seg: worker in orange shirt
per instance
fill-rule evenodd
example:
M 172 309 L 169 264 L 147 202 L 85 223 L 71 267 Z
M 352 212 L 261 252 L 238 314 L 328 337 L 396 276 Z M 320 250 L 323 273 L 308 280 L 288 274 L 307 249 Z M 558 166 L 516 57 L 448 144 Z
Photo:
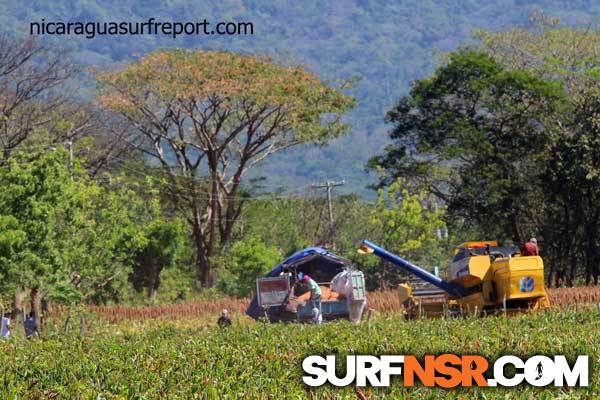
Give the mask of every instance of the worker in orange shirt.
M 537 240 L 535 238 L 531 238 L 528 242 L 524 244 L 523 249 L 521 255 L 524 256 L 539 256 L 539 252 L 537 244 Z

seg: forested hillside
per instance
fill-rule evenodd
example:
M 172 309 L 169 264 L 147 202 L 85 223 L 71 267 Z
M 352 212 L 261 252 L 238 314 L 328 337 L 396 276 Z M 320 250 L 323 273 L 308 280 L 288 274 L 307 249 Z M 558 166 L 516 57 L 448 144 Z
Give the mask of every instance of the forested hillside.
M 190 2 L 177 0 L 113 1 L 62 0 L 50 2 L 42 0 L 29 1 L 26 9 L 19 0 L 4 0 L 0 10 L 0 25 L 3 31 L 28 34 L 29 23 L 42 20 L 79 21 L 145 21 L 152 17 L 164 21 L 197 21 L 205 18 L 211 21 L 251 21 L 254 25 L 254 36 L 182 36 L 176 39 L 160 35 L 98 37 L 93 39 L 58 37 L 59 44 L 73 49 L 77 61 L 90 66 L 105 66 L 130 60 L 157 48 L 173 46 L 229 50 L 269 54 L 279 62 L 304 64 L 328 81 L 352 78 L 360 79 L 351 91 L 358 101 L 358 105 L 347 118 L 352 125 L 352 133 L 323 148 L 297 148 L 274 158 L 264 165 L 259 174 L 268 177 L 268 185 L 301 186 L 326 178 L 345 178 L 348 184 L 340 189 L 346 192 L 368 193 L 365 187 L 376 180 L 365 175 L 364 166 L 369 157 L 379 152 L 387 140 L 384 116 L 395 100 L 407 92 L 410 82 L 433 71 L 437 53 L 451 50 L 470 40 L 473 28 L 497 29 L 528 24 L 528 18 L 536 9 L 558 17 L 567 25 L 596 25 L 600 11 L 600 3 L 592 0 L 565 1 L 551 0 L 502 0 L 491 2 L 484 0 L 453 1 L 447 0 L 406 0 L 393 2 L 381 0 L 270 1 L 249 0 L 201 1 Z

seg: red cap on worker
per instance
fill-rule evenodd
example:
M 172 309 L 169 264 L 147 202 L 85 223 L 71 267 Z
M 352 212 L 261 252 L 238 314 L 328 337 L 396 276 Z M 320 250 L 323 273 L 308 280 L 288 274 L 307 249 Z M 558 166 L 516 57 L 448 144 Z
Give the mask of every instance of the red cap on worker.
M 307 282 L 312 278 L 308 275 L 304 275 L 302 279 L 302 282 Z

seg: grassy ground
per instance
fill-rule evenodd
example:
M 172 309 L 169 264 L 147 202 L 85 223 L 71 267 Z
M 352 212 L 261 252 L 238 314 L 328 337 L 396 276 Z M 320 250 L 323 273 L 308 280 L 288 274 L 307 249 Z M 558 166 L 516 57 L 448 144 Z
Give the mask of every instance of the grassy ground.
M 28 340 L 17 337 L 0 343 L 0 398 L 113 399 L 262 398 L 333 398 L 498 399 L 585 399 L 600 398 L 600 374 L 595 372 L 600 364 L 600 314 L 596 306 L 577 310 L 555 310 L 525 315 L 491 317 L 474 319 L 442 319 L 405 322 L 396 315 L 376 315 L 371 322 L 355 326 L 345 321 L 321 325 L 269 324 L 257 323 L 236 315 L 234 326 L 225 330 L 215 328 L 212 320 L 154 321 L 113 325 L 95 321 L 83 340 L 76 335 L 61 335 L 50 332 L 42 339 Z M 591 361 L 591 386 L 586 389 L 563 390 L 559 388 L 535 389 L 525 385 L 512 389 L 498 389 L 494 388 L 445 390 L 425 387 L 405 388 L 392 380 L 392 387 L 382 390 L 364 389 L 359 393 L 352 387 L 340 389 L 332 386 L 310 389 L 302 383 L 301 361 L 305 356 L 315 354 L 437 354 L 446 352 L 484 355 L 492 359 L 504 354 L 514 354 L 523 358 L 536 354 L 565 354 L 570 361 L 578 355 L 588 354 Z

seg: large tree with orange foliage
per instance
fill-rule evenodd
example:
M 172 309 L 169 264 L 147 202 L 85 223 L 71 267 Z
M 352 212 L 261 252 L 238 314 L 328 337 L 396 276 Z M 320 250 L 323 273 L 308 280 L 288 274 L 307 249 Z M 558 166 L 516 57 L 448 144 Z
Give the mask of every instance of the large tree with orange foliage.
M 241 182 L 246 172 L 271 154 L 302 143 L 312 142 L 323 143 L 344 133 L 347 128 L 340 117 L 354 105 L 354 99 L 322 81 L 303 67 L 277 65 L 267 58 L 219 51 L 177 50 L 161 50 L 148 55 L 120 71 L 99 73 L 100 99 L 104 106 L 119 113 L 133 124 L 146 141 L 143 151 L 159 160 L 169 180 L 166 187 L 178 207 L 185 211 L 193 231 L 200 278 L 204 285 L 211 284 L 211 258 L 226 249 L 231 240 L 232 230 L 243 205 Z

